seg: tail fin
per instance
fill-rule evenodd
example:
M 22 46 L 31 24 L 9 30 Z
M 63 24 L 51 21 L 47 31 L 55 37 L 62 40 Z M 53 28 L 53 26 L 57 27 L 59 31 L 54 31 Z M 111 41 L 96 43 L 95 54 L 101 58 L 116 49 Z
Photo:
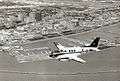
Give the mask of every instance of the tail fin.
M 64 48 L 65 47 L 60 44 L 56 42 L 53 42 L 56 47 L 60 50 Z
M 100 37 L 96 37 L 96 38 L 90 45 L 90 47 L 97 47 L 100 39 Z

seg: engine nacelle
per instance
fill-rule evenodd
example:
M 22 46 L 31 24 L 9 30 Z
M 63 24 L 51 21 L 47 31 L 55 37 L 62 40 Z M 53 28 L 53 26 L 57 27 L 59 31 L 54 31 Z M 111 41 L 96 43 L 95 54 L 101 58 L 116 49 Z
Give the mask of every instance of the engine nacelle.
M 59 61 L 69 61 L 69 59 L 59 59 Z

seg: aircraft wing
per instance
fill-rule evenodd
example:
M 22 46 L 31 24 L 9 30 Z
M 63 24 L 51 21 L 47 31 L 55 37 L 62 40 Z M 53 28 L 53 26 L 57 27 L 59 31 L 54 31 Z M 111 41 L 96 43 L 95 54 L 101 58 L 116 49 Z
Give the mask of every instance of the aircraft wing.
M 86 61 L 76 56 L 72 56 L 68 58 L 70 58 L 70 59 L 83 63 L 87 62 Z

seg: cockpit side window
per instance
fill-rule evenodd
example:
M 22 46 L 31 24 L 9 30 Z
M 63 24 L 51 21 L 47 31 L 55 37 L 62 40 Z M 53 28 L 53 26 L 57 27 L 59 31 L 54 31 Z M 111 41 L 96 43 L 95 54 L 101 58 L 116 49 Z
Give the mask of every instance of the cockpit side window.
M 59 50 L 62 52 L 66 52 L 66 50 Z
M 60 52 L 63 52 L 63 50 L 60 50 Z

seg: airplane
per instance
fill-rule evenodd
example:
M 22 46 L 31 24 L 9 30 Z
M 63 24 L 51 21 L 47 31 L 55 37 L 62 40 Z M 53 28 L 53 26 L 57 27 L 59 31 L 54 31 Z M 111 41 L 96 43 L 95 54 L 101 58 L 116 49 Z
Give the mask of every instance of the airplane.
M 100 51 L 100 49 L 98 49 L 98 45 L 100 38 L 101 37 L 96 37 L 96 39 L 88 46 L 89 45 L 85 46 L 82 47 L 80 46 L 67 47 L 60 44 L 56 42 L 53 42 L 55 46 L 56 46 L 58 50 L 52 51 L 50 55 L 48 56 L 56 59 L 58 59 L 60 61 L 70 60 L 74 60 L 81 63 L 85 63 L 86 61 L 78 57 L 79 56 L 84 52 L 87 53 L 85 52 L 92 51 Z

